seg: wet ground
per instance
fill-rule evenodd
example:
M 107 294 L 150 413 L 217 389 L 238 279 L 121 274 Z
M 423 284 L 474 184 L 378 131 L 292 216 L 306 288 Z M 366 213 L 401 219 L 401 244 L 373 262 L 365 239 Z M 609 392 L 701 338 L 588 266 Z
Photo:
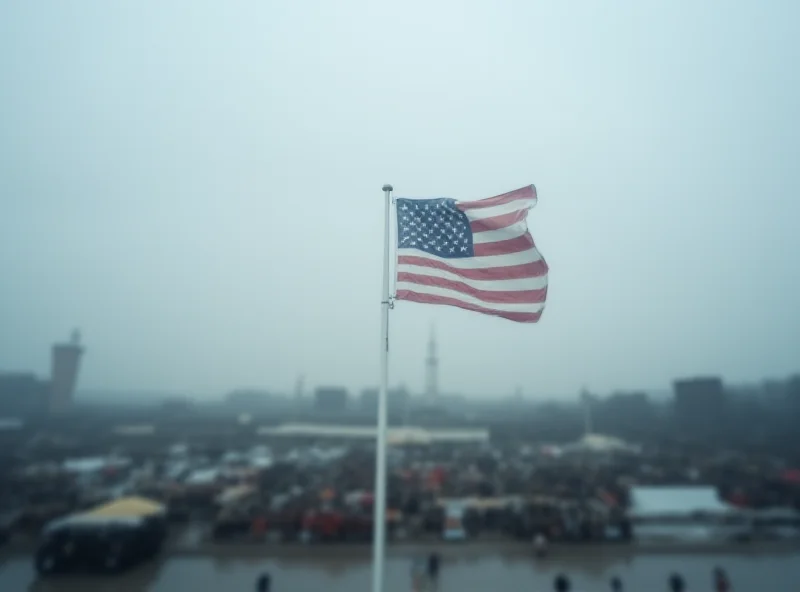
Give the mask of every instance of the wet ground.
M 521 553 L 502 554 L 483 551 L 461 553 L 453 547 L 445 554 L 438 592 L 552 591 L 552 580 L 557 573 L 566 572 L 572 578 L 576 592 L 607 591 L 609 578 L 617 574 L 625 580 L 626 590 L 656 592 L 666 589 L 666 577 L 674 570 L 682 571 L 691 591 L 712 590 L 710 576 L 713 567 L 722 566 L 729 572 L 736 592 L 797 592 L 800 588 L 800 551 L 773 552 L 670 554 L 634 553 L 617 548 L 591 547 L 557 554 L 541 562 Z M 37 581 L 30 560 L 24 556 L 0 559 L 0 589 L 4 592 L 172 592 L 182 590 L 194 592 L 227 592 L 252 591 L 258 574 L 268 570 L 273 577 L 273 592 L 346 592 L 370 590 L 370 565 L 368 557 L 340 557 L 308 548 L 304 553 L 278 559 L 249 553 L 245 556 L 172 556 L 133 570 L 122 576 L 69 576 Z M 386 592 L 409 592 L 410 558 L 414 552 L 392 552 L 386 563 Z

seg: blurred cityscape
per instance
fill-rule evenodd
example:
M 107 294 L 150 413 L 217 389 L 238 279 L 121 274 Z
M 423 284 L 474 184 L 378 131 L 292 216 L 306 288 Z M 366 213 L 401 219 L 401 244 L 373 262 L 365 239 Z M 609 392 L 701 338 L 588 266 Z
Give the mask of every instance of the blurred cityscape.
M 424 392 L 416 393 L 401 384 L 390 388 L 387 397 L 390 426 L 478 426 L 493 429 L 492 437 L 533 439 L 538 441 L 567 440 L 588 432 L 597 432 L 643 442 L 665 441 L 676 438 L 701 441 L 717 446 L 729 443 L 755 451 L 775 450 L 785 454 L 796 451 L 795 418 L 800 416 L 800 374 L 763 380 L 756 384 L 727 384 L 721 376 L 678 377 L 661 392 L 631 391 L 600 394 L 585 390 L 566 400 L 526 397 L 519 391 L 503 396 L 493 392 L 482 398 L 440 392 L 435 337 L 431 334 L 424 361 L 426 374 Z M 238 388 L 215 399 L 195 399 L 189 396 L 158 396 L 128 392 L 83 393 L 77 388 L 83 349 L 77 329 L 68 342 L 53 344 L 50 378 L 22 371 L 0 373 L 0 430 L 21 429 L 25 426 L 68 425 L 70 420 L 88 416 L 117 417 L 121 424 L 104 424 L 109 428 L 130 432 L 134 423 L 140 431 L 156 430 L 156 424 L 179 422 L 197 424 L 229 418 L 238 429 L 288 422 L 315 422 L 335 424 L 369 425 L 375 422 L 379 389 L 370 386 L 359 392 L 350 392 L 343 386 L 321 385 L 307 389 L 303 375 L 299 377 L 293 393 L 274 392 L 264 388 Z
M 404 548 L 413 555 L 435 548 L 452 563 L 465 553 L 530 553 L 542 558 L 550 545 L 606 544 L 633 554 L 639 549 L 716 549 L 728 554 L 745 548 L 777 554 L 796 547 L 800 539 L 800 450 L 794 431 L 800 412 L 800 376 L 766 380 L 757 385 L 729 385 L 719 376 L 675 378 L 670 395 L 640 391 L 599 394 L 584 390 L 569 400 L 531 400 L 518 393 L 479 399 L 449 394 L 439 379 L 439 353 L 432 333 L 421 363 L 426 373 L 423 392 L 416 393 L 398 384 L 388 391 L 387 536 L 392 549 Z M 301 375 L 292 393 L 276 393 L 257 388 L 239 388 L 212 400 L 113 393 L 86 394 L 77 389 L 85 351 L 78 330 L 68 340 L 54 344 L 49 378 L 19 372 L 0 374 L 0 541 L 5 555 L 36 569 L 18 569 L 8 589 L 22 589 L 34 579 L 84 567 L 111 573 L 162 555 L 179 566 L 181 556 L 245 556 L 269 544 L 270 553 L 317 559 L 304 546 L 327 543 L 326 549 L 342 549 L 340 544 L 372 542 L 377 389 L 371 386 L 356 394 L 337 384 L 307 387 Z M 645 582 L 652 569 L 628 574 Z M 471 541 L 471 546 L 448 546 L 451 541 Z

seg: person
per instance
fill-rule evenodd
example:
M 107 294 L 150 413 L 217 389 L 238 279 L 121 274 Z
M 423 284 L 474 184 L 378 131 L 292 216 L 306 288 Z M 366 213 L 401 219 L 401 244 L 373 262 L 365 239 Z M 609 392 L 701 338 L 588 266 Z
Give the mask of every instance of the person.
M 674 573 L 668 578 L 669 585 L 671 592 L 685 592 L 686 588 L 685 582 L 682 576 L 678 573 Z
M 563 574 L 556 575 L 554 582 L 554 588 L 555 592 L 569 592 L 571 588 L 570 580 Z
M 719 567 L 714 568 L 714 584 L 716 592 L 731 592 L 731 586 L 727 575 L 725 571 Z
M 622 582 L 620 578 L 614 575 L 610 581 L 611 590 L 614 592 L 623 592 L 623 586 Z
M 538 532 L 535 536 L 533 541 L 535 553 L 537 557 L 542 557 L 546 556 L 548 543 L 547 539 L 542 532 Z
M 270 592 L 271 586 L 271 576 L 267 573 L 263 573 L 258 577 L 256 585 L 256 592 Z
M 440 559 L 439 555 L 435 551 L 429 555 L 427 565 L 427 573 L 430 579 L 434 581 L 437 580 L 439 572 L 440 566 Z
M 420 558 L 415 558 L 412 562 L 411 570 L 412 590 L 416 592 L 420 592 L 423 588 L 425 583 L 426 567 L 425 562 Z

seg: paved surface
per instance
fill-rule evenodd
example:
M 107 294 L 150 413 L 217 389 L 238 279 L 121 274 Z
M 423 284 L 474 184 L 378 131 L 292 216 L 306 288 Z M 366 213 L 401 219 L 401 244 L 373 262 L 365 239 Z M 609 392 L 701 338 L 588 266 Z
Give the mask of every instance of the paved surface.
M 610 577 L 617 574 L 625 580 L 626 591 L 658 592 L 666 589 L 666 578 L 671 571 L 678 570 L 684 574 L 691 592 L 711 590 L 711 570 L 718 565 L 724 567 L 732 578 L 735 592 L 797 592 L 800 588 L 800 552 L 723 555 L 702 554 L 680 555 L 633 554 L 599 548 L 589 551 L 565 554 L 538 561 L 519 554 L 510 555 L 489 554 L 478 557 L 469 552 L 464 560 L 450 553 L 443 563 L 438 592 L 485 592 L 550 591 L 555 574 L 564 571 L 572 578 L 575 592 L 607 591 Z M 280 559 L 249 557 L 173 557 L 143 566 L 117 577 L 91 576 L 69 576 L 45 580 L 36 580 L 30 559 L 20 557 L 4 559 L 0 566 L 0 590 L 10 592 L 172 592 L 179 590 L 194 592 L 226 592 L 253 591 L 257 574 L 268 570 L 273 576 L 273 592 L 335 592 L 370 591 L 370 565 L 368 559 L 315 557 L 313 547 L 306 556 Z M 392 555 L 386 562 L 387 592 L 410 592 L 410 558 Z

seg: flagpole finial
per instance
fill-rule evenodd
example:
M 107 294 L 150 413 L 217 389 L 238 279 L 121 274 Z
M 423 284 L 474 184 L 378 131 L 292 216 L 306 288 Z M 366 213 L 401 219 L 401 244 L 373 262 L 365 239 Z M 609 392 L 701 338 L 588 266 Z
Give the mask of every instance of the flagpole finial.
M 388 184 L 385 184 L 382 189 L 384 192 L 389 191 L 393 191 L 393 189 L 392 185 Z

